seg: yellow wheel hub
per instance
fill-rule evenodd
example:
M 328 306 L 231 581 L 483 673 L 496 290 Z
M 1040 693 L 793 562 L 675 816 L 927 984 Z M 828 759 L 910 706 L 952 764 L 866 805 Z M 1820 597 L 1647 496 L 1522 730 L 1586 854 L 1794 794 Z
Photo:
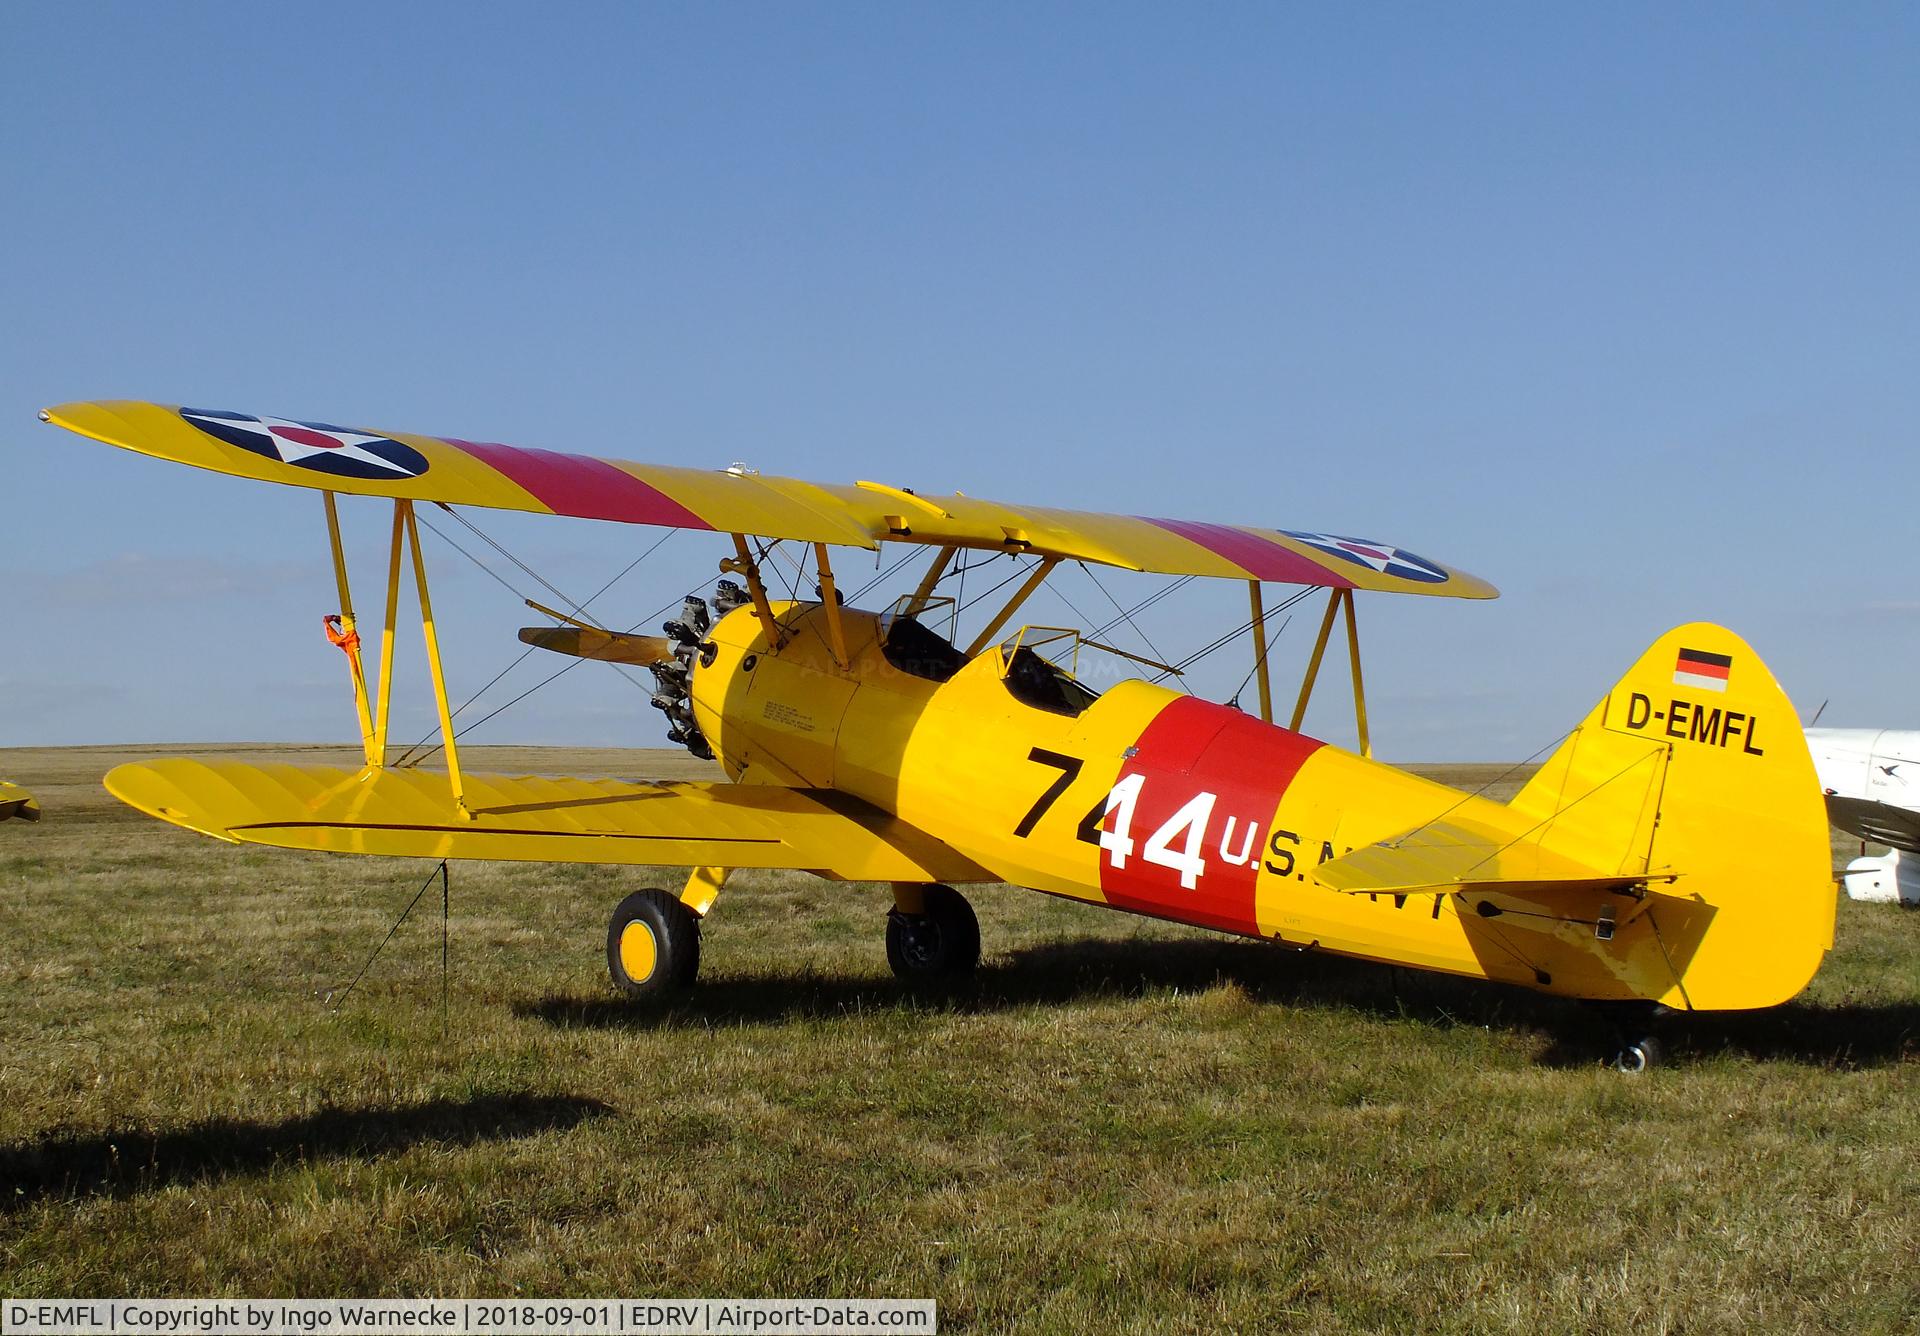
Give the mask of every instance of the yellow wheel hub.
M 652 930 L 645 922 L 631 921 L 622 930 L 619 946 L 619 956 L 622 968 L 629 980 L 637 984 L 646 982 L 654 972 L 657 964 L 657 944 Z

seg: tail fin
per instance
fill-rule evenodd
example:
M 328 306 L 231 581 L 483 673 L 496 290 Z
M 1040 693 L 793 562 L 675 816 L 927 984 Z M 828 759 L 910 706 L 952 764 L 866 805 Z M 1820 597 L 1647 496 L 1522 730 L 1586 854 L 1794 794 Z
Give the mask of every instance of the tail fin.
M 1608 873 L 1673 881 L 1649 897 L 1648 912 L 1675 981 L 1676 1003 L 1700 1010 L 1777 1005 L 1804 989 L 1831 945 L 1836 904 L 1825 806 L 1795 709 L 1762 661 L 1737 635 L 1713 624 L 1693 622 L 1662 636 L 1597 705 L 1510 804 L 1544 849 Z

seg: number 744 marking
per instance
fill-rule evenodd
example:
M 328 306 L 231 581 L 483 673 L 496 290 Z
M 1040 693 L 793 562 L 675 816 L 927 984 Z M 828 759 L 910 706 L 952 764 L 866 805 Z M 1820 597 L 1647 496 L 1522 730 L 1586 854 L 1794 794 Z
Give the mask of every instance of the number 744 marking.
M 1141 861 L 1177 871 L 1182 889 L 1195 890 L 1208 867 L 1204 852 L 1207 834 L 1218 799 L 1213 792 L 1201 791 L 1196 793 L 1138 847 Z M 1132 830 L 1146 774 L 1136 773 L 1123 776 L 1080 822 L 1075 833 L 1082 841 L 1098 845 L 1114 869 L 1123 871 L 1137 850 Z M 1061 771 L 1014 828 L 1015 837 L 1026 838 L 1079 775 L 1083 760 L 1038 747 L 1031 749 L 1028 759 Z M 1245 866 L 1253 854 L 1258 832 L 1250 822 L 1238 853 L 1228 849 L 1238 818 L 1228 816 L 1218 853 L 1230 866 Z M 1112 828 L 1104 828 L 1110 815 Z

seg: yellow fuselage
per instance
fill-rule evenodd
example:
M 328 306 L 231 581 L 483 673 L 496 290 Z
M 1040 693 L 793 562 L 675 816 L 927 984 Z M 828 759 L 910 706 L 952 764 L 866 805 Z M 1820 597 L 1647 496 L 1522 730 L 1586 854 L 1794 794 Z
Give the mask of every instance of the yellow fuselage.
M 1522 837 L 1530 824 L 1523 814 L 1218 705 L 1135 680 L 1121 682 L 1074 714 L 1030 703 L 1015 692 L 1004 646 L 978 654 L 941 681 L 891 662 L 881 643 L 882 618 L 844 609 L 847 663 L 837 663 L 817 604 L 774 605 L 787 637 L 777 650 L 749 608 L 732 614 L 713 628 L 711 656 L 693 675 L 695 714 L 732 780 L 840 791 L 897 816 L 977 863 L 991 879 L 1205 928 L 1589 998 L 1687 1001 L 1648 918 L 1627 913 L 1601 942 L 1592 922 L 1570 922 L 1564 906 L 1518 894 L 1500 897 L 1497 920 L 1488 902 L 1444 895 L 1342 894 L 1315 881 L 1316 866 L 1443 816 Z M 1692 979 L 1695 1006 L 1763 1005 L 1734 986 Z

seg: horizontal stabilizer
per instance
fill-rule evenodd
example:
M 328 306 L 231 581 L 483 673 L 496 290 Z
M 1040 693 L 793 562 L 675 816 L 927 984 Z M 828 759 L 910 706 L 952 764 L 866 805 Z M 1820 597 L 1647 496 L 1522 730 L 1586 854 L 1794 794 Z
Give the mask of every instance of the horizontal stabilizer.
M 1448 894 L 1471 890 L 1496 891 L 1601 889 L 1673 880 L 1671 872 L 1656 876 L 1610 872 L 1583 863 L 1526 838 L 1505 837 L 1464 824 L 1438 820 L 1390 841 L 1362 848 L 1319 866 L 1312 875 L 1329 888 L 1348 894 Z
M 446 774 L 411 769 L 351 770 L 315 765 L 252 765 L 229 760 L 182 758 L 118 766 L 103 781 L 114 796 L 143 812 L 219 839 L 299 849 L 388 856 L 663 866 L 799 869 L 850 880 L 965 881 L 988 879 L 984 871 L 943 843 L 886 813 L 831 791 L 691 782 L 647 782 L 465 774 L 466 812 L 457 807 Z
M 579 658 L 607 662 L 645 666 L 670 660 L 673 656 L 673 645 L 663 637 L 614 632 L 593 628 L 573 626 L 527 627 L 519 629 L 518 637 L 524 644 Z

